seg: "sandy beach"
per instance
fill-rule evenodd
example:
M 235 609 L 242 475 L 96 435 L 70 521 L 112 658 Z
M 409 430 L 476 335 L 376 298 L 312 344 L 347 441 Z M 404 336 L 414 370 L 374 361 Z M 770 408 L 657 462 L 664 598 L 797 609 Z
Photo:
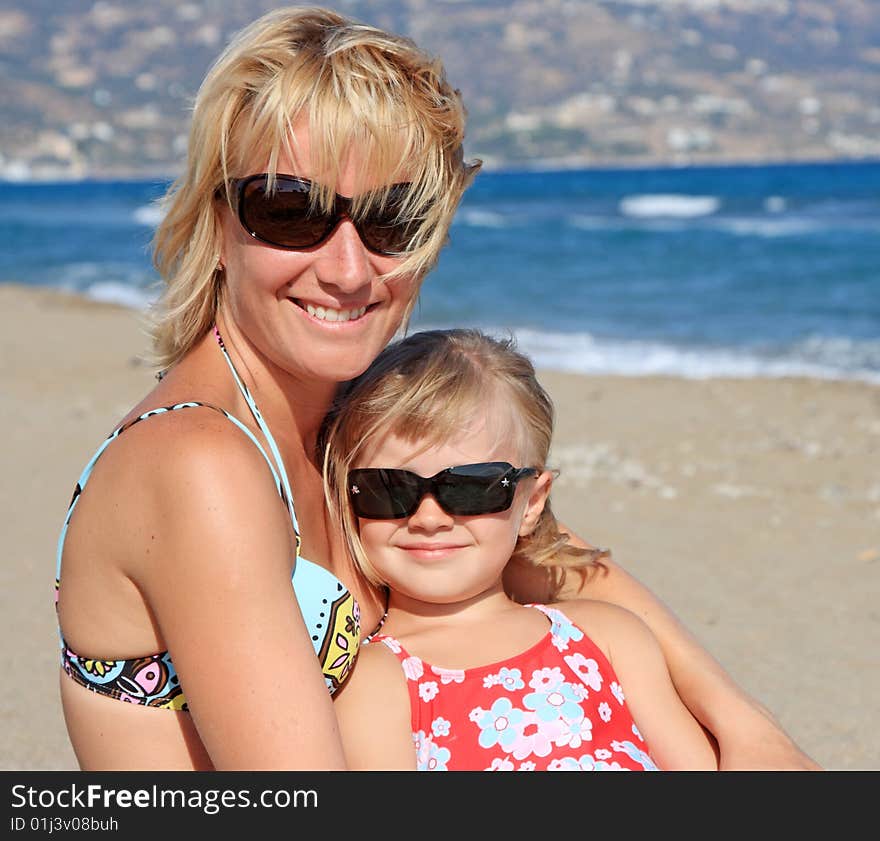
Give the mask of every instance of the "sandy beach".
M 690 380 L 667 378 L 587 377 L 546 371 L 541 376 L 557 403 L 558 421 L 553 458 L 561 473 L 552 498 L 558 517 L 584 537 L 612 550 L 616 559 L 653 588 L 743 687 L 768 706 L 798 744 L 827 769 L 880 769 L 878 702 L 880 695 L 880 385 L 812 380 Z M 0 666 L 7 677 L 0 691 L 3 769 L 76 769 L 58 701 L 57 637 L 52 597 L 57 535 L 79 472 L 105 435 L 153 383 L 153 369 L 141 359 L 148 346 L 135 312 L 47 291 L 0 284 L 0 434 L 3 456 L 0 508 L 8 557 L 0 569 L 0 630 L 5 641 Z

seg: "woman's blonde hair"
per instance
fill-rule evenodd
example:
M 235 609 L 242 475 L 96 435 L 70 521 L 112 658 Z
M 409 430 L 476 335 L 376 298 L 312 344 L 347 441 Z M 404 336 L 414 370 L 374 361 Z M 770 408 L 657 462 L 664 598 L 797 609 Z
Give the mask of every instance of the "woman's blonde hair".
M 359 541 L 357 522 L 348 500 L 348 473 L 381 437 L 391 432 L 426 448 L 454 440 L 487 405 L 493 408 L 494 433 L 501 439 L 514 443 L 524 466 L 546 469 L 554 425 L 554 408 L 551 399 L 538 380 L 531 360 L 516 350 L 514 339 L 494 338 L 474 329 L 420 331 L 387 346 L 363 374 L 341 386 L 318 439 L 318 456 L 322 463 L 327 501 L 335 522 L 341 527 L 356 563 L 372 584 L 383 584 Z M 550 577 L 549 596 L 557 596 L 566 569 L 586 570 L 599 565 L 608 552 L 571 546 L 552 513 L 548 499 L 533 532 L 518 539 L 511 562 L 546 570 Z
M 241 31 L 220 55 L 202 83 L 195 100 L 185 170 L 171 186 L 164 200 L 165 214 L 154 241 L 154 263 L 166 286 L 151 315 L 155 362 L 165 368 L 175 363 L 211 328 L 223 295 L 223 271 L 217 267 L 221 243 L 218 201 L 229 201 L 227 190 L 231 178 L 252 174 L 243 168 L 264 160 L 273 179 L 281 156 L 294 157 L 292 128 L 299 119 L 308 120 L 312 169 L 321 176 L 311 198 L 317 206 L 329 207 L 345 154 L 355 146 L 364 161 L 363 175 L 384 186 L 405 180 L 410 186 L 400 215 L 420 220 L 403 262 L 385 278 L 408 274 L 420 281 L 435 264 L 460 198 L 480 166 L 479 161 L 465 163 L 462 148 L 466 114 L 458 91 L 448 84 L 442 64 L 418 48 L 410 39 L 376 29 L 322 8 L 283 8 L 268 13 Z M 387 198 L 380 188 L 355 201 L 354 215 Z

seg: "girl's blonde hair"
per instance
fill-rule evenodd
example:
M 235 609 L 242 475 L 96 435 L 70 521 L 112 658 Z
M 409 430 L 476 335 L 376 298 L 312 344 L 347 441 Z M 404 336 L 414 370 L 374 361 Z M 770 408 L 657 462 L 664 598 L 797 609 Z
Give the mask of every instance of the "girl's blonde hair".
M 358 535 L 358 527 L 348 499 L 348 473 L 381 437 L 391 432 L 426 448 L 454 440 L 487 405 L 492 407 L 495 433 L 514 443 L 523 463 L 516 465 L 546 469 L 554 423 L 554 409 L 551 399 L 538 380 L 531 361 L 515 349 L 514 339 L 493 338 L 473 329 L 419 331 L 386 347 L 364 373 L 341 387 L 319 437 L 317 454 L 322 461 L 327 502 L 335 522 L 342 528 L 350 550 L 361 571 L 373 584 L 384 584 L 365 553 Z M 562 585 L 566 569 L 578 569 L 585 574 L 609 555 L 605 550 L 584 549 L 570 545 L 552 513 L 549 499 L 532 533 L 519 539 L 510 562 L 546 571 L 549 598 L 554 599 Z
M 223 272 L 218 266 L 221 241 L 218 201 L 228 201 L 229 180 L 253 173 L 244 170 L 255 161 L 268 161 L 266 171 L 274 178 L 280 156 L 294 157 L 292 129 L 297 120 L 308 120 L 312 167 L 320 181 L 310 197 L 316 206 L 329 207 L 346 153 L 355 147 L 364 160 L 363 175 L 372 183 L 387 186 L 404 180 L 410 187 L 400 215 L 420 220 L 403 262 L 385 278 L 408 274 L 420 281 L 435 264 L 460 198 L 481 164 L 464 162 L 462 147 L 466 114 L 458 91 L 448 84 L 442 64 L 418 48 L 410 39 L 378 30 L 322 8 L 283 8 L 268 13 L 241 31 L 221 54 L 205 78 L 195 99 L 186 167 L 164 197 L 165 215 L 154 240 L 154 263 L 166 286 L 151 316 L 155 362 L 165 368 L 175 363 L 211 328 L 223 295 Z M 355 216 L 386 199 L 384 190 L 367 193 L 353 207 Z

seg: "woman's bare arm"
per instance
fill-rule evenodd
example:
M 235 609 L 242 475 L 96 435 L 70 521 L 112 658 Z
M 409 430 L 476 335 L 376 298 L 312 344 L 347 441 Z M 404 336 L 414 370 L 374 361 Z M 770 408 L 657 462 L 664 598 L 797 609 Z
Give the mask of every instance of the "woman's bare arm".
M 140 518 L 133 518 L 131 539 L 141 544 L 143 556 L 132 576 L 149 603 L 180 676 L 198 733 L 215 768 L 248 770 L 345 769 L 342 745 L 332 705 L 291 584 L 293 542 L 288 519 L 263 460 L 252 444 L 224 420 L 204 414 L 200 417 L 155 419 L 150 434 L 162 432 L 162 459 L 142 459 L 138 469 Z
M 659 641 L 677 691 L 690 711 L 719 743 L 721 770 L 749 769 L 821 770 L 820 766 L 802 751 L 784 731 L 769 711 L 743 690 L 657 596 L 611 559 L 604 561 L 606 568 L 584 578 L 574 573 L 568 575 L 559 598 L 587 598 L 605 601 L 625 607 L 644 621 Z M 542 578 L 521 567 L 512 567 L 505 573 L 505 585 L 519 601 L 547 599 Z M 571 536 L 572 545 L 594 548 L 564 527 L 559 526 Z

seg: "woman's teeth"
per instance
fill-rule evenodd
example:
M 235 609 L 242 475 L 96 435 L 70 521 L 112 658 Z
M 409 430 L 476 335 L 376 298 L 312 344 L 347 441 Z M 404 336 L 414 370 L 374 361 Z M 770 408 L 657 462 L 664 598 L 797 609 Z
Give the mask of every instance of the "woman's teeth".
M 308 314 L 320 320 L 324 320 L 330 322 L 341 322 L 350 320 L 354 320 L 364 315 L 367 308 L 366 306 L 347 310 L 338 310 L 319 306 L 317 307 L 306 303 L 305 308 Z

